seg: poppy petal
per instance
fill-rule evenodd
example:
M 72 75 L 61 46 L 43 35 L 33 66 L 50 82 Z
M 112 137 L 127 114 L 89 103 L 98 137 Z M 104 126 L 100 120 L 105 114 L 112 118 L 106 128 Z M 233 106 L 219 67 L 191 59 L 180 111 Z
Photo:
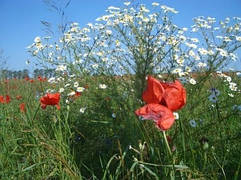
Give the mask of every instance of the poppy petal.
M 174 116 L 171 110 L 164 106 L 159 104 L 148 104 L 144 106 L 135 111 L 136 115 L 143 117 L 145 119 L 149 119 L 154 120 L 155 124 L 156 122 L 157 127 L 161 129 L 162 130 L 166 130 L 170 128 L 173 124 L 175 120 Z
M 185 89 L 180 82 L 176 80 L 174 83 L 167 83 L 165 86 L 165 91 L 163 96 L 163 100 L 161 101 L 161 105 L 162 104 L 168 107 L 170 110 L 175 111 L 181 109 L 186 103 L 186 91 Z
M 160 103 L 161 100 L 164 92 L 164 89 L 160 82 L 156 79 L 150 76 L 148 76 L 147 87 L 147 88 L 143 93 L 142 97 L 145 102 L 149 104 L 152 103 Z
M 56 104 L 57 109 L 60 109 L 59 103 L 60 99 L 60 93 L 57 93 L 53 94 L 47 93 L 46 95 L 40 98 L 41 107 L 44 109 L 45 109 L 47 105 L 55 106 Z

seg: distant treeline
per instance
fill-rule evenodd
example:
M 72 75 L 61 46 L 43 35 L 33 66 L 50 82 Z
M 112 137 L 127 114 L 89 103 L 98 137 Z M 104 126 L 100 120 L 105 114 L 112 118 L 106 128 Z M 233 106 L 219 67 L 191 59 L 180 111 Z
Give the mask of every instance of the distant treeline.
M 20 70 L 16 70 L 0 69 L 0 79 L 11 79 L 15 78 L 18 79 L 22 79 L 27 77 L 32 78 L 38 78 L 39 76 L 44 78 L 48 78 L 55 77 L 56 75 L 56 69 L 38 69 L 38 68 L 34 70 L 33 73 L 29 73 L 31 72 L 27 69 Z M 203 76 L 207 75 L 211 73 L 212 75 L 217 76 L 217 74 L 216 72 L 210 73 L 212 72 L 192 72 L 192 77 L 195 78 L 198 76 Z M 222 73 L 230 76 L 234 76 L 238 75 L 240 77 L 241 72 L 239 71 L 227 71 Z M 117 76 L 119 75 L 113 75 L 117 78 L 124 78 L 122 77 L 129 78 L 134 74 L 130 75 L 124 74 L 126 75 Z M 164 79 L 166 79 L 171 75 L 167 73 L 163 73 L 161 74 Z
M 31 75 L 30 71 L 28 69 L 18 70 L 14 70 L 2 69 L 4 70 L 0 70 L 0 78 L 3 79 L 11 79 L 13 78 L 22 79 L 26 77 L 30 77 L 35 78 L 40 77 L 38 76 L 49 78 L 55 76 L 55 69 L 35 69 Z

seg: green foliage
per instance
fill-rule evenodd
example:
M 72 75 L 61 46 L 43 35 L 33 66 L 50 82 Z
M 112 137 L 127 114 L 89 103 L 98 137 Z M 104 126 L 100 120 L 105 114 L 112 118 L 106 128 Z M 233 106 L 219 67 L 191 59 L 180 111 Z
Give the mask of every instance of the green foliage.
M 61 109 L 57 111 L 56 107 L 48 107 L 44 110 L 40 108 L 39 99 L 42 93 L 52 85 L 46 82 L 37 82 L 32 83 L 22 80 L 11 80 L 7 83 L 2 82 L 2 94 L 10 93 L 12 99 L 9 104 L 1 104 L 1 137 L 1 153 L 0 175 L 2 180 L 10 177 L 19 179 L 43 178 L 78 179 L 82 178 L 105 179 L 160 179 L 172 176 L 179 178 L 208 178 L 213 179 L 234 176 L 238 179 L 240 175 L 240 120 L 240 110 L 233 108 L 240 100 L 240 96 L 236 95 L 235 99 L 228 97 L 229 89 L 219 77 L 211 76 L 204 81 L 199 81 L 198 89 L 191 85 L 187 85 L 188 98 L 186 107 L 179 113 L 179 118 L 171 129 L 166 132 L 172 152 L 172 157 L 168 153 L 163 136 L 151 121 L 141 121 L 134 116 L 134 111 L 142 105 L 135 99 L 135 95 L 131 90 L 132 83 L 129 78 L 104 77 L 106 76 L 81 78 L 79 84 L 86 87 L 85 91 L 78 97 L 68 104 L 64 103 L 65 96 L 61 95 Z M 220 94 L 216 103 L 209 102 L 210 88 L 215 88 L 219 90 Z M 19 102 L 26 102 L 26 113 L 19 112 Z M 189 126 L 191 119 L 195 120 L 196 127 Z M 104 83 L 108 87 L 101 90 L 98 85 Z M 80 107 L 86 107 L 84 114 L 79 111 Z M 14 99 L 16 95 L 22 95 L 22 100 Z M 241 82 L 239 78 L 233 75 L 233 79 Z M 36 92 L 41 93 L 36 99 Z M 10 90 L 16 86 L 16 90 Z

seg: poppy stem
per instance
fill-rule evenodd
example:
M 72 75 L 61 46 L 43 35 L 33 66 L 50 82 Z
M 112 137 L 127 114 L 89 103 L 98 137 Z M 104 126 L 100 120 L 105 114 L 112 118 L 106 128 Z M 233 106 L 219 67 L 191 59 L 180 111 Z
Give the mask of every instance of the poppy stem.
M 172 158 L 172 153 L 168 142 L 167 139 L 165 132 L 166 131 L 162 131 L 163 133 L 164 139 L 169 153 Z
M 172 159 L 172 166 L 173 164 L 172 169 L 170 173 L 170 178 L 173 180 L 175 179 L 175 170 L 174 161 L 170 147 L 168 142 L 167 139 L 167 138 L 164 130 L 163 132 L 162 130 L 165 141 L 169 154 Z

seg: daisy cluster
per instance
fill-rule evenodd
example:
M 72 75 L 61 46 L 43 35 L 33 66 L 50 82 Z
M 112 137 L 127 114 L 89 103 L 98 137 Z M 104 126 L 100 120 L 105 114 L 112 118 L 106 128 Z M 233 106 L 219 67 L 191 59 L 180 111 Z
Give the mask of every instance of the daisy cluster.
M 88 23 L 86 27 L 80 28 L 77 22 L 69 24 L 67 29 L 63 36 L 56 41 L 50 37 L 36 37 L 33 44 L 27 47 L 28 51 L 40 62 L 49 64 L 55 67 L 58 74 L 63 78 L 63 74 L 71 74 L 82 75 L 87 74 L 94 75 L 98 74 L 117 75 L 141 73 L 152 74 L 159 74 L 168 73 L 184 82 L 194 85 L 198 83 L 193 75 L 193 71 L 197 72 L 220 70 L 224 67 L 231 61 L 235 61 L 239 58 L 234 52 L 241 47 L 241 19 L 237 17 L 231 18 L 227 18 L 223 21 L 217 22 L 215 18 L 209 17 L 200 17 L 194 18 L 194 24 L 190 28 L 184 27 L 179 27 L 172 22 L 172 16 L 179 13 L 174 8 L 154 2 L 149 6 L 142 4 L 137 5 L 130 2 L 124 2 L 123 7 L 117 7 L 111 6 L 107 8 L 105 15 L 98 17 L 94 23 Z M 235 84 L 230 83 L 230 89 L 235 90 L 236 88 Z
M 240 92 L 240 89 L 238 89 L 237 83 L 233 82 L 232 77 L 229 76 L 224 73 L 223 73 L 219 71 L 218 70 L 217 75 L 223 79 L 226 85 L 227 83 L 229 90 L 231 93 L 227 94 L 231 97 L 234 97 L 233 92 Z

